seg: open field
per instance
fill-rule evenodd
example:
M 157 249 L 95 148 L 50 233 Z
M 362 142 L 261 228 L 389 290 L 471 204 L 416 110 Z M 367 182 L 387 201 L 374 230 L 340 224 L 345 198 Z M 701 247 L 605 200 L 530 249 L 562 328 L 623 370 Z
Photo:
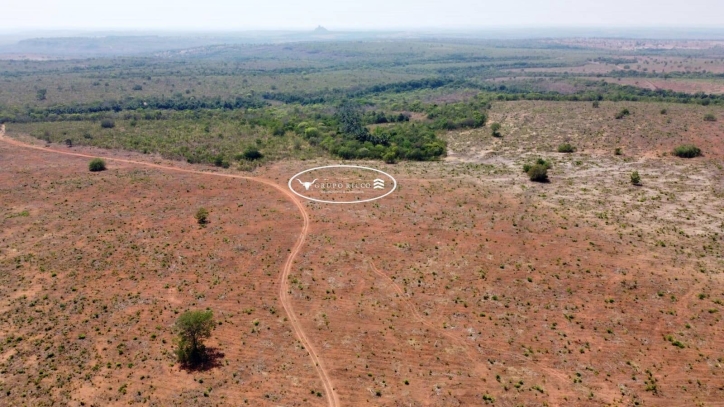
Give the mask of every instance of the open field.
M 597 111 L 587 103 L 516 102 L 494 104 L 490 119 L 503 124 L 502 139 L 493 139 L 481 129 L 448 134 L 452 154 L 445 163 L 383 166 L 401 182 L 399 192 L 381 201 L 352 206 L 303 203 L 310 218 L 309 232 L 284 284 L 304 331 L 324 362 L 341 405 L 471 405 L 495 399 L 494 405 L 682 405 L 715 405 L 724 395 L 721 317 L 724 288 L 721 280 L 723 211 L 720 127 L 698 120 L 706 108 L 667 106 L 672 123 L 658 117 L 660 105 L 628 104 L 633 114 L 619 122 L 610 118 L 621 106 L 603 103 Z M 3 216 L 3 332 L 3 376 L 1 396 L 10 402 L 112 404 L 238 404 L 324 405 L 327 395 L 307 355 L 294 337 L 278 295 L 280 271 L 302 223 L 293 205 L 280 192 L 251 182 L 201 174 L 188 174 L 111 161 L 109 172 L 88 174 L 85 159 L 23 149 L 2 143 L 5 208 Z M 224 354 L 215 368 L 200 372 L 183 372 L 173 363 L 171 327 L 175 313 L 191 307 L 212 307 L 222 321 L 210 343 Z M 283 185 L 291 174 L 324 162 L 286 161 L 257 169 L 254 176 Z M 531 184 L 519 170 L 523 162 L 538 155 L 553 159 L 550 184 Z M 675 143 L 696 140 L 706 157 L 690 160 L 661 156 Z M 199 229 L 191 215 L 201 204 L 211 208 L 211 225 Z M 551 152 L 552 146 L 567 139 L 581 149 L 572 155 Z M 627 177 L 633 169 L 642 173 L 643 187 L 630 186 Z M 668 126 L 692 127 L 683 136 L 665 137 Z M 586 131 L 588 125 L 603 129 L 601 135 Z M 624 156 L 613 156 L 615 146 L 623 146 Z
M 201 45 L 186 49 L 95 59 L 0 60 L 0 336 L 0 405 L 118 406 L 122 405 L 285 406 L 721 406 L 724 399 L 724 140 L 723 55 L 718 41 L 620 40 L 605 39 L 509 40 L 384 39 L 379 41 Z M 354 164 L 378 168 L 396 177 L 398 189 L 381 200 L 353 205 L 332 205 L 303 200 L 286 188 L 290 177 L 310 168 L 332 164 Z M 176 360 L 174 324 L 183 311 L 209 308 L 218 322 L 208 342 L 212 357 L 205 365 L 189 370 Z M 548 182 L 532 182 L 522 168 L 541 159 L 548 166 Z M 686 143 L 700 148 L 703 155 L 689 159 L 673 156 L 673 149 Z M 89 172 L 92 157 L 105 157 L 108 170 Z M 201 225 L 193 216 L 201 206 L 209 210 L 209 223 Z

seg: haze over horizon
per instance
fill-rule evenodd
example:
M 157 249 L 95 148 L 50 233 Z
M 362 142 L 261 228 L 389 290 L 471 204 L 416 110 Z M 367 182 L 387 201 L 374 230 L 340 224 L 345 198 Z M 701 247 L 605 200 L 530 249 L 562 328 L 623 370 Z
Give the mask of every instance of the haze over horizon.
M 379 0 L 351 3 L 336 2 L 331 0 L 311 0 L 304 2 L 277 0 L 260 3 L 213 0 L 202 2 L 191 0 L 180 0 L 171 6 L 162 0 L 130 0 L 120 3 L 99 3 L 88 0 L 69 0 L 62 3 L 50 0 L 8 0 L 3 7 L 4 14 L 11 17 L 4 24 L 3 31 L 43 30 L 154 30 L 193 31 L 203 30 L 226 31 L 297 29 L 308 30 L 320 25 L 332 30 L 438 29 L 461 30 L 542 27 L 578 28 L 585 27 L 651 27 L 712 28 L 721 27 L 721 17 L 724 13 L 724 3 L 711 0 L 690 0 L 684 8 L 680 3 L 645 0 L 640 1 L 612 0 L 605 2 L 590 0 L 549 0 L 543 3 L 531 0 L 510 0 L 504 3 L 469 0 L 450 0 L 443 5 L 433 0 L 400 0 L 392 2 Z

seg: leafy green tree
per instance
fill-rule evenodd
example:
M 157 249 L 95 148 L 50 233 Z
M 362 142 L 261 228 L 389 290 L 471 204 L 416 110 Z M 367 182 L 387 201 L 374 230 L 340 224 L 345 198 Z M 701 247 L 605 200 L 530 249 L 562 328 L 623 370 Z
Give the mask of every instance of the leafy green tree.
M 205 361 L 207 357 L 204 341 L 210 337 L 215 325 L 212 310 L 202 311 L 197 311 L 188 311 L 182 314 L 177 320 L 175 324 L 175 328 L 178 335 L 176 353 L 179 362 L 189 366 L 196 366 Z

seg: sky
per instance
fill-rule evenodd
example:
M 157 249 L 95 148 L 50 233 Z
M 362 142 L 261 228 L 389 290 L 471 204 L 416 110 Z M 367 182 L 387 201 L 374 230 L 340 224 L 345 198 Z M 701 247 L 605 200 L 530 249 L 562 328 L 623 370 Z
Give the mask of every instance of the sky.
M 658 27 L 665 26 L 692 27 L 722 27 L 724 20 L 724 0 L 545 0 L 257 0 L 131 0 L 113 1 L 79 0 L 3 0 L 0 9 L 4 18 L 1 26 L 3 30 L 111 29 L 193 30 L 228 30 L 232 31 L 282 29 L 312 29 L 319 24 L 331 30 L 402 29 L 485 29 L 505 27 L 577 27 L 596 26 Z

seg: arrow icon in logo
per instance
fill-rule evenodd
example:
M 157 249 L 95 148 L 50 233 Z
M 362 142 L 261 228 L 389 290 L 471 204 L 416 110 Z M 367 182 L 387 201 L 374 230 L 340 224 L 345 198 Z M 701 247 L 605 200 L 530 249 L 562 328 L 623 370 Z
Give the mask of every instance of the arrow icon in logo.
M 381 179 L 375 179 L 373 182 L 373 189 L 384 189 L 385 185 L 385 181 Z

